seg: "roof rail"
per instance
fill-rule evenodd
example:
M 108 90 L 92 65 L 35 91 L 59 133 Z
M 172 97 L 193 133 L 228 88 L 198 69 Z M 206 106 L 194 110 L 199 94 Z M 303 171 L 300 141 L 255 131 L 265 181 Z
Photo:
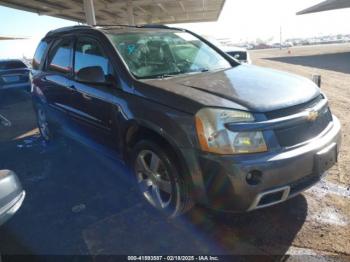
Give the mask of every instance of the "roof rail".
M 84 29 L 88 29 L 102 27 L 100 28 L 107 27 L 120 27 L 139 28 L 148 28 L 153 29 L 151 28 L 158 29 L 168 29 L 181 30 L 183 29 L 170 27 L 160 24 L 153 24 L 137 25 L 113 24 L 103 25 L 99 24 L 94 26 L 88 25 L 78 25 L 65 27 L 52 30 L 47 33 L 45 37 L 49 37 L 55 34 L 58 34 L 68 32 L 72 30 Z
M 126 27 L 135 28 L 136 26 L 124 24 L 99 24 L 92 26 L 96 28 L 100 27 L 102 28 L 106 28 L 111 27 L 109 28 L 116 27 Z
M 68 31 L 76 29 L 85 29 L 92 28 L 91 26 L 87 25 L 74 25 L 76 26 L 71 26 L 59 28 L 54 30 L 49 31 L 46 35 L 45 37 L 48 37 L 54 34 L 67 32 Z
M 139 25 L 135 25 L 117 24 L 97 24 L 99 25 L 95 25 L 95 27 L 123 27 L 140 28 L 153 28 L 166 29 L 170 29 L 172 28 L 162 24 L 151 24 Z
M 171 28 L 167 26 L 162 24 L 147 24 L 143 25 L 140 25 L 136 27 L 145 28 L 160 28 L 169 29 Z

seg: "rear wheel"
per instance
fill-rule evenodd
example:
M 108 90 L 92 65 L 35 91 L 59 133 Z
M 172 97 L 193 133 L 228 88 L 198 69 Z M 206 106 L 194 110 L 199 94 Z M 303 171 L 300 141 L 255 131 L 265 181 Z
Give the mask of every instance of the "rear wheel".
M 140 191 L 142 195 L 147 202 L 156 208 L 166 213 L 170 217 L 175 217 L 186 211 L 192 207 L 192 202 L 189 196 L 188 188 L 179 173 L 181 171 L 172 154 L 168 152 L 153 142 L 144 140 L 140 142 L 134 147 L 132 161 L 137 183 Z
M 37 121 L 39 130 L 41 135 L 46 142 L 49 142 L 52 138 L 52 134 L 49 128 L 49 124 L 48 124 L 46 112 L 42 105 L 38 105 L 36 109 L 37 113 Z

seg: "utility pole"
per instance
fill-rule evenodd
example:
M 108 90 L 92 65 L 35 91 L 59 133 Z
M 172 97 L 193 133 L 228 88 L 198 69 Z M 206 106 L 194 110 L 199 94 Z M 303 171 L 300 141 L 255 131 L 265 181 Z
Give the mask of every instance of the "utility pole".
M 128 24 L 131 25 L 135 25 L 134 7 L 133 4 L 132 0 L 128 0 L 127 3 L 128 20 Z
M 96 21 L 95 10 L 93 0 L 84 0 L 83 2 L 84 10 L 86 21 L 87 24 L 90 25 L 96 25 Z
M 282 50 L 282 26 L 280 26 L 280 50 Z

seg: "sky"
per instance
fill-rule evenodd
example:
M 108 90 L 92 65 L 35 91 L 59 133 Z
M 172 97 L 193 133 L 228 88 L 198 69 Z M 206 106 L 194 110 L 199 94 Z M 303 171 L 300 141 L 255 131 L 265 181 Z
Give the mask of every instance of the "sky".
M 318 3 L 323 0 L 227 0 L 218 22 L 185 24 L 180 24 L 175 26 L 184 27 L 200 34 L 217 38 L 230 38 L 234 42 L 238 42 L 253 41 L 257 39 L 279 41 L 280 27 L 282 27 L 282 38 L 307 37 L 334 34 L 350 34 L 349 20 L 350 9 L 345 9 L 298 16 L 295 15 L 296 12 Z M 74 25 L 77 23 L 66 20 L 45 16 L 40 16 L 36 14 L 17 10 L 0 6 L 0 35 L 28 36 L 29 40 L 0 41 L 0 58 L 20 58 L 24 56 L 31 58 L 40 39 L 49 31 L 64 26 Z

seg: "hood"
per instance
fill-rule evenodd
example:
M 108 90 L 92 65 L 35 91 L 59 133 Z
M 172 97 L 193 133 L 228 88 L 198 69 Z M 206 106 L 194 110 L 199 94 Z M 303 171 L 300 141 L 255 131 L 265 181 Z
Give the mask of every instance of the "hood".
M 160 80 L 148 80 L 147 82 L 159 88 L 191 98 L 196 101 L 201 102 L 206 106 L 227 107 L 228 101 L 232 102 L 234 108 L 238 109 L 245 108 L 254 112 L 266 112 L 289 107 L 307 102 L 316 97 L 320 94 L 319 88 L 310 80 L 291 74 L 271 69 L 264 68 L 251 65 L 240 65 L 233 68 L 217 72 L 210 72 L 182 77 L 177 77 Z M 208 101 L 208 96 L 215 100 L 215 103 Z M 222 105 L 219 101 L 225 101 Z M 234 105 L 239 105 L 238 108 Z

